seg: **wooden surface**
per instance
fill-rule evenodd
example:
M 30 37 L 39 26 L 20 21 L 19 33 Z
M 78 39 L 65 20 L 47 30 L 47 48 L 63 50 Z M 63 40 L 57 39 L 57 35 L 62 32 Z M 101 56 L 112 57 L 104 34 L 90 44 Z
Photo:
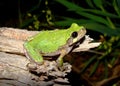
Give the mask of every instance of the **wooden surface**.
M 46 80 L 48 81 L 42 80 L 40 79 L 40 75 L 35 75 L 35 73 L 32 73 L 28 70 L 27 65 L 30 61 L 25 57 L 24 52 L 23 44 L 27 38 L 32 36 L 38 33 L 38 31 L 33 31 L 21 30 L 16 28 L 12 28 L 2 27 L 4 28 L 0 28 L 0 86 L 75 86 L 71 84 L 67 79 L 68 78 L 61 79 L 63 78 L 54 79 Z M 114 76 L 111 77 L 107 79 L 93 83 L 83 77 L 82 78 L 85 82 L 87 85 L 85 86 L 108 86 L 105 84 L 107 84 L 113 81 L 115 82 L 119 81 L 120 77 L 118 74 L 120 71 L 118 71 L 119 68 L 116 68 L 116 70 L 113 71 L 115 72 Z M 83 46 L 88 46 L 89 48 L 89 49 L 93 47 L 93 48 L 99 46 L 95 44 L 92 44 L 86 41 L 85 44 L 75 51 L 74 52 L 80 51 L 84 51 L 88 50 Z M 73 66 L 74 71 L 78 69 L 74 69 L 74 67 Z M 78 83 L 75 81 L 74 81 L 74 82 Z M 74 75 L 69 75 L 72 76 Z M 116 71 L 117 70 L 117 73 Z M 78 75 L 79 77 L 79 74 Z M 117 75 L 119 76 L 116 76 Z

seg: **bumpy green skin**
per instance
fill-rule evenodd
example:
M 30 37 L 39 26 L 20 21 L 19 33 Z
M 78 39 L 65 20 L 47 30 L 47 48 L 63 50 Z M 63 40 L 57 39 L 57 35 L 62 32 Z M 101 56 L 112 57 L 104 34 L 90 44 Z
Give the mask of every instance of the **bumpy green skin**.
M 65 45 L 66 44 L 68 39 L 69 39 L 71 35 L 74 31 L 79 31 L 82 27 L 83 29 L 83 26 L 79 26 L 75 23 L 74 23 L 69 27 L 71 28 L 59 30 L 54 30 L 42 31 L 36 35 L 29 39 L 28 40 L 28 41 L 24 43 L 24 46 L 29 56 L 36 62 L 43 62 L 43 58 L 41 54 L 40 53 L 40 52 L 45 53 L 49 53 L 56 52 L 60 47 Z

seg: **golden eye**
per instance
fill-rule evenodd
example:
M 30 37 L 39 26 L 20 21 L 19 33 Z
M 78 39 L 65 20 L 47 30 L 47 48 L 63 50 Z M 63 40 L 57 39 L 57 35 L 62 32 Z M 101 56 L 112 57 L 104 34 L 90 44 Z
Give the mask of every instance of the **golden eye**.
M 75 38 L 79 35 L 78 34 L 76 31 L 72 33 L 72 37 Z

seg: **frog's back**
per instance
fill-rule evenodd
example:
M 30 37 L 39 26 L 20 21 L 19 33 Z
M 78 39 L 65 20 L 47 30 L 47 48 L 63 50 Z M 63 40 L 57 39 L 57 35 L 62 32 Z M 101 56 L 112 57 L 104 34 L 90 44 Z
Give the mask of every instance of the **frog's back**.
M 70 33 L 68 33 L 67 29 L 65 30 L 58 30 L 44 31 L 41 32 L 32 38 L 35 38 L 31 41 L 28 42 L 32 44 L 30 45 L 33 45 L 34 48 L 38 50 L 39 50 L 44 53 L 48 53 L 58 51 L 56 50 L 60 48 L 58 47 L 65 45 L 67 40 L 70 36 Z

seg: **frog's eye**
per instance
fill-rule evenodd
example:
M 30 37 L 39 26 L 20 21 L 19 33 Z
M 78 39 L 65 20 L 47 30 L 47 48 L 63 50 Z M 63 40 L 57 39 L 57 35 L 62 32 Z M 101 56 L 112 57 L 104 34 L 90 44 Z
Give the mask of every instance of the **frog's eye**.
M 72 37 L 75 38 L 79 35 L 78 34 L 76 31 L 72 33 Z

